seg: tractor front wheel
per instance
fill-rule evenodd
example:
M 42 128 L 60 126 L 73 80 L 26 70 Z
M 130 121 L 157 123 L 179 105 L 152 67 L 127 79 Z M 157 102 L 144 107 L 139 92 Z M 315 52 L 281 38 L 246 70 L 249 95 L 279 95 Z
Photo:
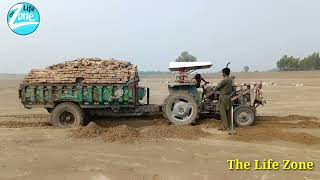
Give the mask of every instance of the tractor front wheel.
M 180 91 L 176 92 L 172 92 L 165 100 L 162 108 L 163 112 L 163 116 L 172 122 L 173 124 L 178 125 L 187 125 L 195 122 L 196 118 L 198 117 L 199 109 L 198 105 L 195 98 L 189 93 L 185 91 Z
M 244 105 L 240 106 L 239 106 L 234 109 L 234 116 L 233 116 L 235 124 L 239 127 L 247 127 L 253 125 L 255 121 L 255 112 L 252 107 L 246 106 L 242 106 Z

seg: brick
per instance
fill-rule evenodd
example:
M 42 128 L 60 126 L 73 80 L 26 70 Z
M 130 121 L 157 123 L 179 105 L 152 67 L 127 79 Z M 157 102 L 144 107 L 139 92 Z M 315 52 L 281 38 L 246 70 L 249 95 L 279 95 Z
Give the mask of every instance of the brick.
M 29 83 L 75 83 L 77 77 L 84 78 L 84 83 L 126 83 L 128 80 L 137 79 L 137 66 L 130 63 L 126 61 L 121 61 L 113 59 L 102 60 L 98 58 L 82 58 L 50 66 L 45 69 L 32 69 L 29 74 L 25 77 L 24 82 Z

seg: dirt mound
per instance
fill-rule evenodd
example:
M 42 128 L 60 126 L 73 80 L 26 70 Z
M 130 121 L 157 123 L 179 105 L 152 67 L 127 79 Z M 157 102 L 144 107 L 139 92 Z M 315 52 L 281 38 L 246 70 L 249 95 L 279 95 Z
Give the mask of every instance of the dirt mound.
M 229 139 L 236 140 L 236 141 L 255 142 L 259 141 L 262 142 L 278 140 L 280 140 L 298 143 L 312 145 L 316 144 L 320 144 L 320 138 L 306 133 L 285 132 L 285 131 L 279 129 L 265 128 L 249 127 L 251 128 L 241 128 L 237 129 L 237 134 L 233 136 L 230 136 Z
M 97 137 L 101 135 L 101 134 L 105 132 L 105 129 L 93 122 L 90 122 L 86 127 L 82 127 L 78 129 L 73 130 L 73 135 L 76 137 L 80 137 L 84 138 L 89 137 Z
M 165 125 L 158 125 L 154 126 L 150 126 L 142 129 L 141 132 L 144 138 L 147 139 L 156 139 L 167 138 L 186 139 L 196 139 L 200 137 L 203 137 L 208 136 L 208 133 L 202 131 L 200 126 L 183 126 Z
M 298 143 L 312 145 L 316 144 L 320 144 L 320 138 L 316 136 L 310 134 L 299 132 L 291 132 L 285 131 L 285 129 L 298 128 L 306 128 L 311 129 L 316 128 L 320 128 L 320 121 L 311 121 L 313 120 L 319 119 L 314 117 L 308 117 L 296 115 L 290 115 L 285 117 L 267 116 L 258 116 L 257 118 L 256 125 L 251 127 L 245 128 L 238 128 L 235 136 L 230 137 L 230 139 L 240 141 L 252 142 L 257 141 L 263 142 L 268 141 L 280 140 Z
M 141 136 L 139 131 L 136 129 L 129 127 L 125 125 L 122 125 L 114 127 L 106 128 L 99 125 L 93 122 L 91 122 L 88 126 L 73 130 L 73 135 L 76 137 L 86 138 L 93 137 L 101 137 L 104 141 L 109 142 L 114 142 L 131 143 L 139 140 Z
M 320 128 L 320 123 L 319 121 L 303 120 L 304 121 L 295 122 L 288 122 L 270 121 L 257 121 L 255 125 L 261 128 L 306 128 L 311 129 L 316 128 Z
M 159 140 L 166 138 L 185 139 L 196 139 L 203 137 L 210 136 L 210 134 L 200 130 L 203 128 L 216 128 L 220 126 L 222 122 L 217 120 L 209 119 L 202 120 L 197 126 L 176 126 L 167 124 L 164 120 L 162 121 L 157 117 L 153 117 L 147 121 L 146 119 L 140 120 L 136 118 L 132 118 L 128 120 L 119 119 L 115 121 L 97 121 L 98 124 L 92 122 L 86 127 L 74 130 L 73 134 L 77 137 L 100 137 L 107 142 L 115 142 L 128 143 Z M 320 138 L 306 133 L 286 132 L 283 129 L 298 128 L 320 128 L 320 122 L 315 121 L 311 121 L 309 117 L 303 117 L 292 115 L 285 118 L 308 119 L 297 122 L 275 121 L 272 120 L 273 118 L 263 121 L 257 121 L 256 125 L 248 128 L 236 128 L 237 134 L 228 138 L 232 140 L 250 142 L 256 142 L 254 141 L 264 142 L 278 140 L 282 140 L 292 142 L 312 145 L 315 144 L 320 144 Z M 282 117 L 276 117 L 280 119 Z
M 307 120 L 303 120 L 305 121 L 298 122 L 296 125 L 301 128 L 320 128 L 320 122 L 313 121 Z
M 164 125 L 166 124 L 158 125 L 148 126 L 136 128 L 125 125 L 121 125 L 112 127 L 103 127 L 91 122 L 87 127 L 85 127 L 73 130 L 73 135 L 76 137 L 101 137 L 104 141 L 109 142 L 131 143 L 145 141 L 149 141 L 158 140 L 166 138 L 185 139 L 196 139 L 200 137 L 204 137 L 209 135 L 208 133 L 201 131 L 201 126 L 182 126 Z
M 310 117 L 298 115 L 289 115 L 287 116 L 282 117 L 280 116 L 259 116 L 257 117 L 257 121 L 287 121 L 304 120 L 315 120 L 319 119 L 315 117 Z
M 102 134 L 103 141 L 104 140 L 107 142 L 114 142 L 131 143 L 137 141 L 139 141 L 141 137 L 139 130 L 129 127 L 125 125 L 109 128 Z
M 94 122 L 98 125 L 102 127 L 111 128 L 109 127 L 114 127 L 122 125 L 126 125 L 130 127 L 137 128 L 148 126 L 150 126 L 162 124 L 168 124 L 168 122 L 161 116 L 163 115 L 153 115 L 155 116 L 128 117 L 113 117 L 111 120 L 110 118 L 108 119 L 101 117 L 97 119 L 94 119 Z

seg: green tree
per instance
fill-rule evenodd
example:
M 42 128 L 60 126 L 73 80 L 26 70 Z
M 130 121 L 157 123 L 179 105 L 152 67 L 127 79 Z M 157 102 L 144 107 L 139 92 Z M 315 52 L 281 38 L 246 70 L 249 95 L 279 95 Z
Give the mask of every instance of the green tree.
M 318 53 L 314 53 L 302 59 L 298 58 L 294 58 L 293 56 L 288 57 L 290 56 L 285 55 L 278 61 L 277 62 L 277 68 L 281 71 L 303 70 L 320 70 L 320 54 Z
M 300 70 L 320 70 L 320 58 L 319 53 L 313 53 L 313 54 L 306 57 L 301 60 L 299 64 Z
M 300 59 L 298 58 L 294 58 L 296 57 L 290 56 L 290 57 L 286 55 L 285 55 L 278 61 L 277 62 L 277 68 L 281 71 L 292 71 L 299 70 L 299 63 Z
M 248 72 L 249 70 L 249 66 L 244 66 L 244 72 Z
M 177 57 L 176 62 L 196 62 L 197 60 L 198 59 L 194 56 L 188 53 L 190 52 L 187 51 L 183 51 L 185 52 L 182 52 L 178 58 Z

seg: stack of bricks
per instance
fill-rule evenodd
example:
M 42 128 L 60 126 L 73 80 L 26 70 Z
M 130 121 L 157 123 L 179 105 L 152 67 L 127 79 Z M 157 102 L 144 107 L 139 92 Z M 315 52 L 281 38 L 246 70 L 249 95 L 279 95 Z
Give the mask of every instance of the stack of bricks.
M 98 58 L 83 58 L 81 59 L 77 59 L 73 61 L 67 61 L 64 63 L 53 65 L 45 69 L 33 69 L 25 78 L 23 82 L 26 83 L 51 83 L 55 84 L 68 83 L 75 83 L 80 81 L 87 84 L 95 83 L 108 84 L 117 84 L 126 83 L 130 81 L 134 81 L 138 79 L 137 66 L 130 63 L 126 61 L 121 61 L 113 59 L 102 60 Z

